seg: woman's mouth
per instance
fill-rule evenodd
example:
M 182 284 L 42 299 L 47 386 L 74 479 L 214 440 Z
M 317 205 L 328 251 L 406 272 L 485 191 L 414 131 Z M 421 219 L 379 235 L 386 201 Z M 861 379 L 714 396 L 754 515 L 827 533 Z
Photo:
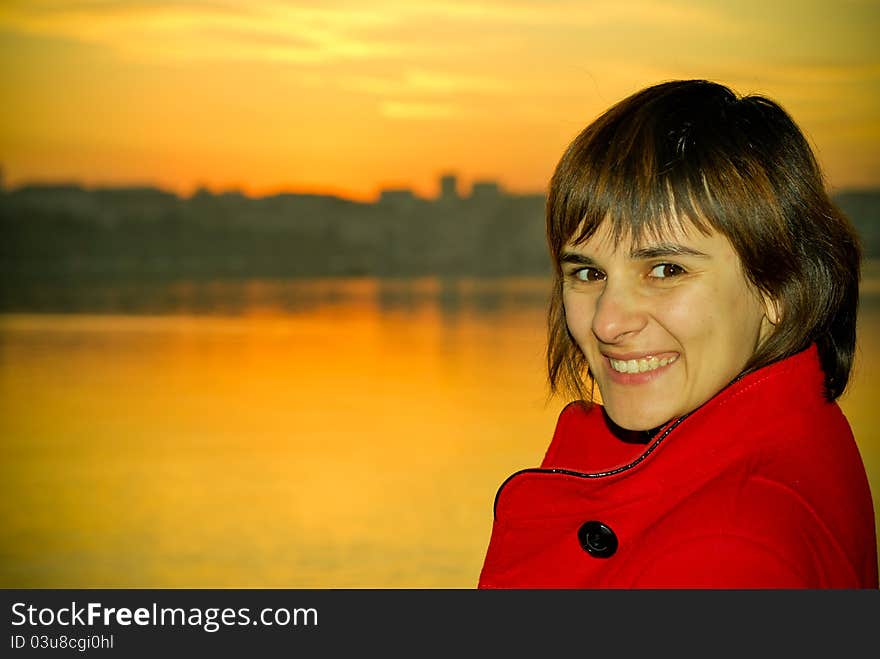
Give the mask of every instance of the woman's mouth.
M 638 359 L 620 360 L 608 357 L 612 369 L 618 373 L 627 374 L 632 374 L 649 372 L 670 364 L 677 360 L 679 355 L 675 354 L 668 357 L 659 358 L 655 356 L 650 356 Z

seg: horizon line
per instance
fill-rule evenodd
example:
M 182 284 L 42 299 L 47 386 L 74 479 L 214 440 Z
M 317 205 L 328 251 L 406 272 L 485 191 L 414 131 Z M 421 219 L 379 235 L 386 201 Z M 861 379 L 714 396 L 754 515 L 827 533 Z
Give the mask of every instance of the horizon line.
M 484 177 L 472 179 L 468 195 L 455 188 L 455 194 L 444 194 L 443 186 L 434 196 L 423 196 L 413 187 L 405 185 L 392 185 L 380 187 L 369 200 L 365 197 L 331 188 L 314 188 L 310 190 L 292 187 L 280 187 L 261 192 L 246 191 L 245 186 L 224 186 L 198 185 L 188 194 L 170 187 L 148 182 L 123 182 L 89 183 L 72 179 L 46 179 L 24 180 L 8 187 L 0 177 L 0 193 L 7 194 L 30 188 L 75 188 L 86 192 L 109 191 L 156 191 L 185 200 L 207 193 L 214 197 L 230 195 L 239 196 L 254 200 L 289 195 L 295 196 L 335 198 L 356 203 L 379 203 L 384 194 L 410 196 L 417 201 L 438 201 L 445 198 L 470 199 L 474 197 L 474 189 L 493 188 L 501 196 L 517 197 L 530 196 L 546 196 L 546 190 L 514 191 L 507 189 L 499 180 Z M 874 185 L 858 185 L 826 188 L 830 196 L 847 193 L 880 193 L 880 184 Z M 447 176 L 457 176 L 453 174 L 445 174 L 437 178 L 438 182 Z
M 443 185 L 434 195 L 424 196 L 415 187 L 402 184 L 391 184 L 379 187 L 370 198 L 330 187 L 321 188 L 271 187 L 262 192 L 247 191 L 246 186 L 216 186 L 201 184 L 193 187 L 188 194 L 173 187 L 149 182 L 118 182 L 90 183 L 74 179 L 39 179 L 23 180 L 11 185 L 5 185 L 0 178 L 0 193 L 7 194 L 30 188 L 63 189 L 77 189 L 88 192 L 105 191 L 143 191 L 150 190 L 172 195 L 181 199 L 191 199 L 200 194 L 208 193 L 213 196 L 236 195 L 254 200 L 287 195 L 336 198 L 357 203 L 378 203 L 384 194 L 396 194 L 411 195 L 415 200 L 432 201 L 453 197 L 463 200 L 472 198 L 475 191 L 493 188 L 502 196 L 546 196 L 546 189 L 525 191 L 510 190 L 499 180 L 486 177 L 473 178 L 467 191 L 458 190 L 458 177 L 456 176 L 456 188 L 453 195 L 444 192 Z M 447 176 L 455 176 L 450 173 L 437 178 L 438 183 Z

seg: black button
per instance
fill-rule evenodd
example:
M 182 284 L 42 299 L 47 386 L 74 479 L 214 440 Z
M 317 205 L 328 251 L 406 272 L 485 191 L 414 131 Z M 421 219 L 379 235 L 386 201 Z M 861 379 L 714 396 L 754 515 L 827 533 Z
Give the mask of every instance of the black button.
M 614 554 L 618 546 L 618 541 L 614 532 L 606 525 L 598 521 L 588 521 L 582 525 L 578 531 L 578 539 L 583 549 L 593 556 L 599 558 L 608 558 Z

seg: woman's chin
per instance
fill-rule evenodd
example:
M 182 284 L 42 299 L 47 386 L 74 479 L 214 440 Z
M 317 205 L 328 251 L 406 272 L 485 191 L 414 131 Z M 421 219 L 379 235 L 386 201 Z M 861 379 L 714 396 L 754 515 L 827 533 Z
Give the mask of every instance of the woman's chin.
M 662 410 L 656 410 L 634 409 L 625 405 L 616 405 L 612 402 L 604 402 L 605 411 L 607 415 L 615 425 L 625 430 L 634 431 L 647 431 L 661 427 L 672 418 L 672 414 Z

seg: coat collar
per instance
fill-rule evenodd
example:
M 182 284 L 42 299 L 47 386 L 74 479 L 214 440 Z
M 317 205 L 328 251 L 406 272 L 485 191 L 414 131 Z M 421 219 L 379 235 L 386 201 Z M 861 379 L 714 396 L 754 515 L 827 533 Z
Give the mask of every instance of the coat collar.
M 773 406 L 784 407 L 785 403 L 796 400 L 804 404 L 814 404 L 824 400 L 824 377 L 816 344 L 812 343 L 809 347 L 795 354 L 752 372 L 738 377 L 698 408 L 680 417 L 673 418 L 655 430 L 646 444 L 652 444 L 669 433 L 675 427 L 690 416 L 696 420 L 719 413 L 738 400 L 759 397 L 763 407 Z M 598 414 L 601 410 L 601 405 L 588 405 L 584 408 L 587 414 Z M 610 433 L 612 424 L 603 411 L 601 415 Z M 600 408 L 593 411 L 592 407 Z
M 803 351 L 738 378 L 702 405 L 688 414 L 672 419 L 661 427 L 647 444 L 639 446 L 640 450 L 620 464 L 582 471 L 554 461 L 542 467 L 520 470 L 506 479 L 496 493 L 495 504 L 496 513 L 502 491 L 513 479 L 526 474 L 538 476 L 552 474 L 597 481 L 626 475 L 652 459 L 669 440 L 684 432 L 705 444 L 705 436 L 712 436 L 714 441 L 724 438 L 739 444 L 743 435 L 771 420 L 777 424 L 806 406 L 820 405 L 825 402 L 823 390 L 825 380 L 815 343 Z M 569 405 L 563 413 L 572 415 L 562 432 L 554 436 L 553 443 L 582 442 L 588 437 L 590 442 L 621 441 L 614 435 L 601 405 L 580 402 Z

